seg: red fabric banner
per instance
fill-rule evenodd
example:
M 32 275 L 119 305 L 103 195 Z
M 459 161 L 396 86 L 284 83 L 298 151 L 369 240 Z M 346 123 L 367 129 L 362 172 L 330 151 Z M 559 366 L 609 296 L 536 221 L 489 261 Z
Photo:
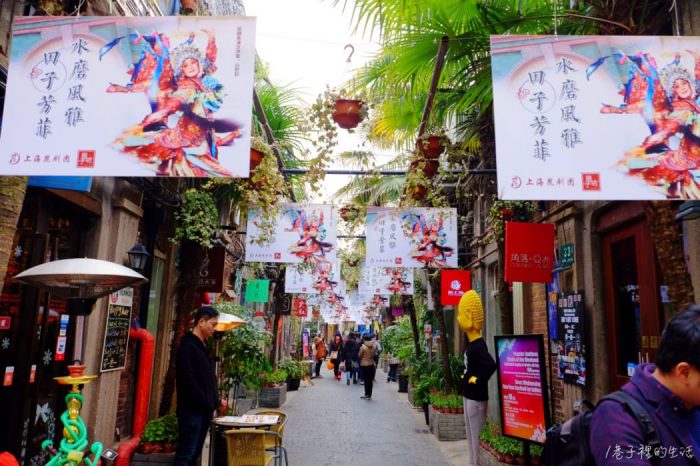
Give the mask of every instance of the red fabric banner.
M 505 235 L 505 281 L 512 282 L 551 283 L 552 279 L 552 270 L 554 266 L 554 224 L 540 223 L 506 222 Z
M 293 312 L 296 317 L 307 317 L 308 313 L 307 301 L 306 298 L 300 297 L 295 297 L 293 303 Z
M 470 278 L 470 271 L 466 270 L 448 269 L 441 270 L 441 305 L 458 305 L 462 295 L 471 289 Z

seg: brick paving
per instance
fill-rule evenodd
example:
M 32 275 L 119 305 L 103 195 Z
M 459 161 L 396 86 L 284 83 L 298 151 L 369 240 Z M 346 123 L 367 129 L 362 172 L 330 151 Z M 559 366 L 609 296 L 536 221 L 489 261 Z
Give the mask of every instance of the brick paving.
M 425 424 L 423 412 L 409 407 L 406 393 L 398 393 L 397 383 L 386 383 L 386 373 L 378 371 L 371 401 L 359 399 L 364 392 L 361 384 L 347 386 L 345 380 L 335 381 L 331 372 L 323 366 L 321 379 L 314 379 L 314 387 L 303 382 L 298 391 L 288 393 L 286 404 L 281 408 L 289 414 L 283 442 L 288 452 L 290 465 L 329 466 L 351 465 L 356 466 L 412 466 L 454 466 L 466 464 L 468 452 L 467 441 L 439 442 Z

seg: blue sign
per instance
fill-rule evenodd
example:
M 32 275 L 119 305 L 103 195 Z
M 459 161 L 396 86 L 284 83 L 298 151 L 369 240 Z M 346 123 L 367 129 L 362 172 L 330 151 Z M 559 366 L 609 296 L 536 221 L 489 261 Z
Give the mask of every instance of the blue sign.
M 63 177 L 43 176 L 33 176 L 28 178 L 28 186 L 59 189 L 86 192 L 90 192 L 92 181 L 92 177 L 75 177 L 67 176 Z

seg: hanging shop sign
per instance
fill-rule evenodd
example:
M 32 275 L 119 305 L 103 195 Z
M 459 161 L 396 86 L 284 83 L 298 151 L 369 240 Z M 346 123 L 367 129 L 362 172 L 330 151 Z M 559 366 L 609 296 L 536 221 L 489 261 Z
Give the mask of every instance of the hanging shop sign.
M 586 382 L 586 370 L 585 321 L 583 297 L 583 291 L 563 292 L 557 295 L 557 338 L 555 342 L 557 350 L 557 377 L 567 382 L 585 386 Z
M 224 286 L 225 276 L 224 278 L 226 250 L 224 246 L 218 246 L 205 250 L 204 256 L 196 278 L 196 290 L 202 292 L 222 293 Z
M 110 294 L 109 299 L 102 354 L 100 372 L 104 372 L 121 369 L 125 367 L 129 336 L 129 332 L 131 321 L 131 313 L 133 302 L 133 290 L 130 286 Z
M 554 263 L 554 224 L 540 223 L 506 222 L 505 235 L 505 281 L 513 282 L 550 283 L 552 278 L 552 270 Z
M 265 233 L 260 230 L 259 226 L 263 220 L 260 218 L 261 210 L 253 209 L 248 212 L 248 217 L 246 235 L 246 262 L 302 263 L 315 265 L 320 262 L 336 263 L 337 237 L 337 213 L 331 205 L 309 204 L 283 204 L 279 209 L 275 218 L 274 236 L 270 237 L 262 237 Z
M 466 270 L 457 270 L 447 269 L 441 271 L 441 305 L 458 305 L 461 297 L 468 291 L 471 289 L 470 276 L 470 271 Z
M 308 316 L 308 309 L 307 302 L 306 298 L 302 296 L 298 296 L 293 299 L 293 303 L 292 307 L 294 316 L 302 318 Z
M 270 280 L 264 279 L 260 279 L 256 280 L 248 280 L 246 284 L 245 301 L 253 303 L 267 303 L 269 299 L 269 288 Z
M 698 129 L 687 113 L 694 114 L 697 83 L 695 70 L 699 64 L 695 52 L 700 46 L 698 37 L 628 36 L 542 36 L 493 35 L 491 39 L 491 48 L 499 198 L 510 200 L 561 200 L 700 199 L 700 170 L 695 155 L 700 148 Z
M 305 358 L 309 357 L 310 353 L 310 331 L 307 327 L 302 330 L 302 349 L 303 357 Z
M 98 176 L 245 177 L 249 176 L 250 122 L 255 54 L 255 18 L 235 17 L 214 17 L 200 18 L 176 16 L 172 17 L 77 17 L 68 22 L 60 17 L 15 17 L 0 150 L 0 173 L 5 175 Z
M 386 295 L 414 295 L 414 276 L 413 269 L 401 268 L 372 267 L 362 266 L 360 270 L 360 277 L 358 283 L 358 293 L 371 295 L 375 294 Z
M 497 370 L 502 433 L 507 436 L 523 440 L 544 444 L 549 420 L 543 335 L 509 335 L 507 336 L 495 336 Z
M 445 268 L 457 268 L 457 213 L 455 208 L 414 208 L 401 210 L 390 208 L 368 208 L 366 220 L 366 255 L 365 264 L 369 267 Z

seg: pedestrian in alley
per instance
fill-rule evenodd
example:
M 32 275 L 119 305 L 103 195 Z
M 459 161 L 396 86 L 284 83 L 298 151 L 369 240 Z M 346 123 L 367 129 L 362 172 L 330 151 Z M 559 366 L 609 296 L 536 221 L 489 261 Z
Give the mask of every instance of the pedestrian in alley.
M 211 306 L 199 307 L 195 313 L 193 330 L 182 337 L 177 353 L 176 370 L 177 405 L 176 412 L 178 423 L 179 437 L 178 446 L 174 461 L 174 466 L 193 466 L 197 464 L 214 412 L 218 406 L 218 392 L 214 361 L 205 344 L 206 340 L 214 334 L 218 320 L 219 312 Z
M 376 367 L 374 357 L 377 352 L 377 348 L 372 341 L 372 337 L 368 334 L 363 337 L 363 343 L 359 351 L 360 367 L 363 376 L 364 384 L 364 395 L 360 398 L 367 400 L 371 400 L 374 376 Z
M 347 385 L 350 385 L 351 379 L 355 385 L 357 382 L 358 358 L 360 342 L 356 341 L 353 333 L 350 333 L 344 347 L 344 359 L 346 375 Z
M 334 338 L 329 347 L 330 353 L 329 357 L 331 361 L 334 365 L 333 369 L 335 378 L 338 382 L 341 378 L 340 373 L 340 362 L 342 361 L 343 345 L 343 341 L 340 332 L 336 332 Z
M 391 354 L 389 356 L 389 370 L 387 379 L 387 383 L 392 382 L 396 382 L 398 379 L 398 371 L 399 359 L 395 355 Z
M 321 377 L 320 373 L 320 369 L 323 362 L 327 354 L 327 347 L 324 340 L 320 335 L 316 335 L 314 339 L 313 346 L 314 353 L 316 362 L 315 365 L 315 377 L 317 378 Z
M 693 419 L 692 409 L 700 407 L 700 306 L 693 304 L 677 314 L 665 326 L 656 354 L 656 364 L 643 364 L 638 366 L 631 380 L 621 388 L 629 394 L 646 410 L 660 442 L 660 447 L 652 450 L 649 454 L 659 456 L 654 458 L 636 454 L 629 460 L 627 456 L 621 461 L 611 452 L 618 447 L 626 454 L 631 448 L 635 451 L 645 444 L 645 438 L 637 421 L 621 404 L 613 400 L 605 400 L 600 403 L 592 415 L 590 446 L 597 465 L 632 465 L 637 466 L 655 464 L 666 466 L 700 465 L 698 454 L 700 446 L 691 433 L 694 429 L 698 418 Z

